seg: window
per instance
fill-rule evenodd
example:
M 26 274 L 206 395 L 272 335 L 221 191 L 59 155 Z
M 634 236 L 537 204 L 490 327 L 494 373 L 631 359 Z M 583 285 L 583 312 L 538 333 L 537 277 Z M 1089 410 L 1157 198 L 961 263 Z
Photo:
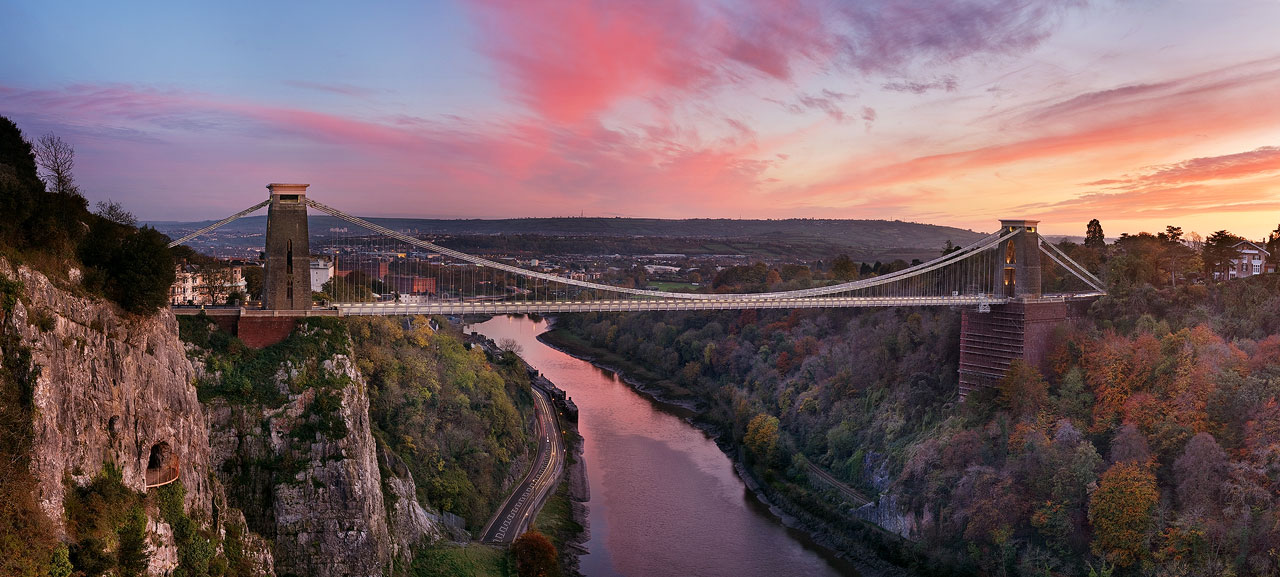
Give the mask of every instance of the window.
M 1015 244 L 1011 239 L 1006 246 L 1006 253 L 1005 257 L 1006 261 L 1006 264 L 1012 264 L 1016 263 L 1016 248 Z
M 1253 267 L 1253 274 L 1260 274 L 1261 270 L 1261 265 L 1259 264 L 1254 264 Z

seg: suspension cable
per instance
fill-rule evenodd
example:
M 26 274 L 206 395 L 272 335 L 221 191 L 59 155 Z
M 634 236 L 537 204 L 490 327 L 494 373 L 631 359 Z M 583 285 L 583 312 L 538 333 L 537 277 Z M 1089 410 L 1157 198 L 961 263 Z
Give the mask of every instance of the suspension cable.
M 177 240 L 170 242 L 167 246 L 171 248 L 184 243 L 194 238 L 212 231 L 233 221 L 256 211 L 270 203 L 270 198 L 251 207 L 215 223 L 205 227 Z

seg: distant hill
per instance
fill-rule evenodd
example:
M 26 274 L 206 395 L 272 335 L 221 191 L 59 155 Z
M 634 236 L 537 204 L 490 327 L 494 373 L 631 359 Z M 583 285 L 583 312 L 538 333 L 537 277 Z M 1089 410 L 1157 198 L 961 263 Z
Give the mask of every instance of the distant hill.
M 632 243 L 640 253 L 669 248 L 671 252 L 694 253 L 729 253 L 804 259 L 825 258 L 844 252 L 859 260 L 925 259 L 936 255 L 948 240 L 957 245 L 964 245 L 981 237 L 982 233 L 957 228 L 898 221 L 874 220 L 802 219 L 765 220 L 697 219 L 579 218 L 529 218 L 492 220 L 470 219 L 447 220 L 439 219 L 371 218 L 372 222 L 396 230 L 417 234 L 458 237 L 486 235 L 517 235 L 576 239 L 583 249 L 575 252 L 589 252 L 593 246 L 607 252 L 618 252 L 619 241 L 628 238 L 645 241 Z M 217 239 L 193 244 L 197 250 L 221 250 L 215 247 L 241 247 L 247 249 L 261 246 L 266 216 L 255 216 L 241 219 L 219 230 Z M 355 229 L 353 225 L 329 216 L 314 216 L 309 219 L 313 235 L 323 236 L 331 229 Z M 196 222 L 153 222 L 149 224 L 175 238 L 215 221 Z

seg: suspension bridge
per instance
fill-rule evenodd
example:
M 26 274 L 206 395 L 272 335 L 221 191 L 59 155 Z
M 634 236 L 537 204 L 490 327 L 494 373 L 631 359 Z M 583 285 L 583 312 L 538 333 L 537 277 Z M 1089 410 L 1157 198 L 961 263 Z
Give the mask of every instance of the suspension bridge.
M 171 247 L 190 241 L 267 207 L 263 303 L 262 310 L 239 309 L 239 331 L 244 333 L 248 322 L 266 333 L 263 342 L 281 339 L 293 328 L 293 319 L 306 316 L 510 314 L 592 312 L 940 306 L 962 308 L 961 383 L 963 391 L 1002 376 L 1012 358 L 1039 360 L 1049 329 L 1066 318 L 1074 307 L 1105 294 L 1103 282 L 1038 234 L 1035 220 L 1002 220 L 999 229 L 962 248 L 908 268 L 870 278 L 790 290 L 753 293 L 715 293 L 665 291 L 606 284 L 568 273 L 551 272 L 460 252 L 409 233 L 380 225 L 307 197 L 305 184 L 270 184 L 268 199 L 170 243 Z M 328 236 L 316 253 L 334 266 L 324 303 L 313 303 L 311 234 L 307 222 L 311 210 L 336 218 L 345 225 Z M 1054 266 L 1053 277 L 1071 279 L 1074 290 L 1049 294 L 1042 292 L 1043 268 Z M 200 311 L 174 309 L 177 314 L 195 314 Z

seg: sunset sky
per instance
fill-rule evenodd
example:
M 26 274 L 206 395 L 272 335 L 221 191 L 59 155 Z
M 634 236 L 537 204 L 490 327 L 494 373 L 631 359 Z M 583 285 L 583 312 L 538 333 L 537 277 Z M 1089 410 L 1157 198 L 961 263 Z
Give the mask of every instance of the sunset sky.
M 1039 218 L 1048 233 L 1081 235 L 1089 218 L 1100 218 L 1108 234 L 1161 230 L 1169 223 L 1206 235 L 1221 228 L 1256 239 L 1280 225 L 1280 0 L 1151 1 L 899 0 L 582 1 L 502 0 L 419 2 L 0 2 L 0 113 L 13 118 L 31 139 L 52 131 L 77 148 L 77 179 L 89 200 L 115 199 L 146 220 L 219 218 L 264 199 L 268 182 L 308 182 L 315 198 L 358 215 L 444 217 L 592 216 L 777 218 L 794 217 L 888 218 L 992 230 L 1000 217 Z

